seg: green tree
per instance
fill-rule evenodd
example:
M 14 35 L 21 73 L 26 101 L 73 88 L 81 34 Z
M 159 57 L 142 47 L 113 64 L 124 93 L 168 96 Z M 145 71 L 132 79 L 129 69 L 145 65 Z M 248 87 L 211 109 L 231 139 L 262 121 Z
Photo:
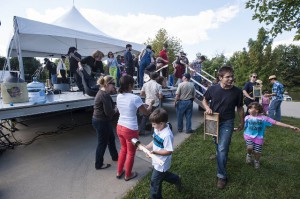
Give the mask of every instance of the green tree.
M 266 66 L 264 55 L 265 57 L 265 50 L 267 47 L 272 45 L 272 40 L 268 38 L 267 32 L 264 28 L 260 28 L 258 32 L 257 38 L 256 40 L 250 39 L 249 39 L 248 43 L 249 51 L 249 55 L 250 63 L 249 74 L 254 72 L 258 73 L 260 71 L 264 70 L 265 64 Z
M 153 40 L 149 38 L 148 39 L 145 43 L 147 45 L 151 45 L 153 50 L 155 51 L 156 58 L 157 57 L 159 53 L 163 48 L 163 46 L 166 42 L 168 45 L 168 50 L 169 66 L 169 70 L 170 70 L 169 74 L 172 74 L 173 70 L 172 63 L 175 59 L 176 53 L 177 55 L 182 48 L 181 41 L 181 40 L 175 37 L 171 36 L 169 36 L 166 30 L 162 28 L 160 29 L 159 29 Z
M 288 46 L 284 45 L 280 45 L 275 48 L 274 48 L 272 57 L 275 68 L 274 73 L 283 84 L 288 88 L 299 87 L 300 85 L 300 48 L 299 46 L 291 45 Z
M 243 51 L 238 51 L 233 54 L 229 59 L 228 63 L 234 68 L 235 74 L 235 84 L 240 87 L 243 87 L 245 83 L 245 82 L 248 78 L 250 65 L 250 60 L 248 52 L 247 53 L 246 48 L 243 48 Z
M 5 57 L 0 57 L 0 70 L 4 70 L 3 69 L 6 59 Z
M 284 31 L 290 31 L 296 28 L 296 34 L 293 40 L 300 40 L 300 0 L 248 0 L 246 3 L 246 8 L 254 10 L 253 20 L 258 19 L 260 23 L 264 23 L 271 26 L 271 28 L 268 32 L 274 37 L 280 34 Z
M 31 79 L 31 77 L 34 73 L 41 65 L 40 61 L 35 58 L 31 57 L 23 57 L 23 61 L 24 69 L 25 79 L 28 81 L 32 80 Z M 14 57 L 10 59 L 11 70 L 19 70 L 19 62 L 17 57 Z
M 216 71 L 218 71 L 221 66 L 222 68 L 222 66 L 227 64 L 227 58 L 223 55 L 225 54 L 217 54 L 216 56 L 211 59 L 207 59 L 204 63 L 203 61 L 203 70 L 205 70 L 205 71 L 213 76 L 215 76 Z

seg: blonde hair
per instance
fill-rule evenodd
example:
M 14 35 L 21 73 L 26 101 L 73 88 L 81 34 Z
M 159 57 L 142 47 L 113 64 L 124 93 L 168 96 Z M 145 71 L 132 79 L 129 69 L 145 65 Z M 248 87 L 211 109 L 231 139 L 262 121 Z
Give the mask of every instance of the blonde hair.
M 97 85 L 100 85 L 100 87 L 104 87 L 110 83 L 111 83 L 115 80 L 114 79 L 112 76 L 106 75 L 108 76 L 100 76 L 98 80 L 97 81 Z
M 103 52 L 102 52 L 98 50 L 97 50 L 93 52 L 92 57 L 95 58 L 101 58 L 99 57 L 103 58 L 104 56 Z

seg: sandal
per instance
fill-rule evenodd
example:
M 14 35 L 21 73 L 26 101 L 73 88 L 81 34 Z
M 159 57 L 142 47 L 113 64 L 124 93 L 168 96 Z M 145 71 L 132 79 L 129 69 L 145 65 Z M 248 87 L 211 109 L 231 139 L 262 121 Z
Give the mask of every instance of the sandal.
M 137 177 L 138 173 L 136 172 L 132 172 L 131 176 L 127 178 L 125 176 L 124 180 L 127 181 L 128 181 L 136 177 Z
M 123 170 L 120 175 L 116 175 L 117 180 L 118 179 L 121 179 L 122 177 L 125 173 L 125 171 Z
M 95 169 L 97 169 L 97 170 L 109 168 L 111 165 L 112 164 L 104 164 L 100 167 Z

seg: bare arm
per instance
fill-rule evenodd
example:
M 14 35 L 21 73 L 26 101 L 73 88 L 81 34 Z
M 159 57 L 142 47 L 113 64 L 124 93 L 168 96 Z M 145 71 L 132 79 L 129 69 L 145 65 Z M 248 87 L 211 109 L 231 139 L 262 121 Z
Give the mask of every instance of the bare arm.
M 244 111 L 243 107 L 237 107 L 237 112 L 239 116 L 240 123 L 237 129 L 237 131 L 240 131 L 244 129 Z
M 213 114 L 213 111 L 212 110 L 209 106 L 208 102 L 204 97 L 202 102 L 207 114 Z
M 151 114 L 152 106 L 153 103 L 152 103 L 146 108 L 144 104 L 139 107 L 139 110 L 142 114 L 147 116 Z
M 156 155 L 167 156 L 172 154 L 172 151 L 162 150 L 158 151 L 151 151 L 151 153 Z M 152 141 L 147 145 L 144 147 L 148 149 L 148 150 L 152 150 L 153 146 L 153 141 Z
M 287 124 L 277 121 L 276 120 L 275 125 L 276 125 L 288 128 L 292 129 L 296 131 L 300 131 L 300 129 L 297 127 Z
M 243 90 L 243 92 L 244 96 L 245 96 L 250 99 L 254 100 L 254 98 L 249 95 L 246 90 Z
M 167 156 L 172 154 L 172 151 L 162 150 L 158 151 L 152 151 L 152 155 L 153 154 L 164 156 Z
M 174 102 L 174 106 L 176 106 L 176 105 L 180 98 L 179 99 L 179 94 L 176 94 Z
M 153 141 L 152 141 L 147 145 L 144 147 L 148 149 L 148 150 L 152 150 L 153 146 Z
M 141 97 L 145 97 L 146 95 L 145 96 L 145 91 L 141 91 L 140 94 Z
M 163 98 L 163 94 L 161 93 L 159 93 L 158 96 L 160 100 Z

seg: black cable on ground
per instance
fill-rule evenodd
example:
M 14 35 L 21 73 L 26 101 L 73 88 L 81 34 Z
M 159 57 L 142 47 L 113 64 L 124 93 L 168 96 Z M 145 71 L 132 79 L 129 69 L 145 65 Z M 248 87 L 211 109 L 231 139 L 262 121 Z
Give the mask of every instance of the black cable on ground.
M 92 123 L 89 122 L 88 123 L 78 124 L 79 125 L 74 124 L 68 125 L 62 124 L 57 127 L 57 130 L 53 131 L 44 132 L 38 131 L 36 133 L 37 135 L 31 139 L 31 140 L 27 142 L 23 142 L 19 140 L 16 139 L 13 132 L 11 134 L 15 142 L 13 142 L 15 146 L 26 145 L 26 146 L 31 144 L 41 136 L 54 135 L 61 134 L 65 132 L 68 132 L 72 130 L 77 127 L 82 126 L 88 125 Z

